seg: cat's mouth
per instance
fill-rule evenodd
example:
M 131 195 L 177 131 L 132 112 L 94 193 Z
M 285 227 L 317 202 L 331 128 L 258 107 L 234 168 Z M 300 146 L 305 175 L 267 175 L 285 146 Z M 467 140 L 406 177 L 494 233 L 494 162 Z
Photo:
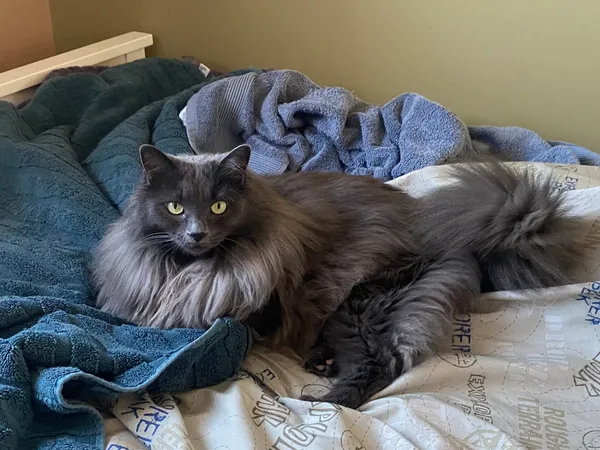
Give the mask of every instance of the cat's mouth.
M 175 240 L 178 252 L 185 256 L 190 257 L 199 258 L 204 257 L 208 255 L 214 250 L 214 246 L 210 242 L 204 241 L 200 243 L 191 243 L 187 241 L 183 242 L 179 240 Z
M 178 245 L 179 251 L 189 256 L 197 257 L 201 257 L 207 254 L 213 250 L 213 247 L 205 246 L 190 246 L 185 244 L 183 245 Z

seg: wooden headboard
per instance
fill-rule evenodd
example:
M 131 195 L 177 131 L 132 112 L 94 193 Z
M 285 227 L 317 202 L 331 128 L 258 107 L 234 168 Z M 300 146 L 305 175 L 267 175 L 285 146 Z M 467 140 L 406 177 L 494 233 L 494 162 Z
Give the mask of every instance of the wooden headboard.
M 113 66 L 143 58 L 145 57 L 145 49 L 153 44 L 153 38 L 151 34 L 138 32 L 131 32 L 113 38 L 102 41 L 10 70 L 0 73 L 0 100 L 8 101 L 14 104 L 18 104 L 31 97 L 35 89 L 50 72 L 57 69 L 76 66 L 87 66 L 96 65 Z

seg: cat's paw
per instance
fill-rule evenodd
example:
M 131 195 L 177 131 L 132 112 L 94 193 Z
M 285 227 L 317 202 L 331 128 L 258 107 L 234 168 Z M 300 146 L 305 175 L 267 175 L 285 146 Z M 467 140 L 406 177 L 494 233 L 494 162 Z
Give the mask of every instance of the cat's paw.
M 352 409 L 357 409 L 367 400 L 361 396 L 360 392 L 357 388 L 348 386 L 344 387 L 335 387 L 328 393 L 318 398 L 308 395 L 304 395 L 300 397 L 300 400 L 314 402 L 330 403 L 346 407 Z
M 302 365 L 305 370 L 316 375 L 324 377 L 334 377 L 338 375 L 339 369 L 333 357 L 333 352 L 326 349 L 317 347 L 318 348 L 313 348 L 304 360 Z

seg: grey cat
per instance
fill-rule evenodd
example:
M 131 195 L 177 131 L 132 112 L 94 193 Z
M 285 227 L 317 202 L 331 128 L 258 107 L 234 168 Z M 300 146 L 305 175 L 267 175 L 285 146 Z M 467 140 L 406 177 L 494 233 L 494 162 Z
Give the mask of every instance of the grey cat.
M 573 222 L 565 216 L 561 194 L 552 190 L 549 181 L 538 180 L 531 174 L 519 175 L 497 163 L 476 164 L 454 170 L 455 183 L 417 200 L 401 190 L 370 177 L 325 173 L 304 173 L 258 176 L 247 170 L 251 148 L 243 145 L 224 155 L 170 156 L 147 144 L 140 149 L 144 176 L 125 208 L 122 218 L 111 227 L 94 254 L 93 274 L 100 308 L 143 325 L 159 327 L 207 327 L 219 317 L 229 316 L 249 324 L 257 338 L 270 347 L 290 346 L 303 356 L 305 368 L 321 375 L 338 377 L 331 391 L 320 400 L 356 408 L 428 355 L 446 333 L 454 312 L 471 310 L 481 291 L 543 287 L 567 283 L 574 255 Z

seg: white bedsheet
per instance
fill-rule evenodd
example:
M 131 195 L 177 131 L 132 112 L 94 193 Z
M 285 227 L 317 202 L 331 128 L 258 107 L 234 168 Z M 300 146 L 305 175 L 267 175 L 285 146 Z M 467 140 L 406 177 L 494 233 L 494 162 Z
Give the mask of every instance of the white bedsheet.
M 329 381 L 304 372 L 294 357 L 255 347 L 244 365 L 244 370 L 236 379 L 211 388 L 163 396 L 123 396 L 113 410 L 114 417 L 106 418 L 106 449 L 145 449 L 144 442 L 153 449 L 218 449 L 223 450 L 262 449 L 338 449 L 351 450 L 374 449 L 511 449 L 515 448 L 600 449 L 600 281 L 600 247 L 600 169 L 591 167 L 526 164 L 553 176 L 558 189 L 566 190 L 573 214 L 585 218 L 585 228 L 577 238 L 581 240 L 580 284 L 538 291 L 504 292 L 484 297 L 477 313 L 456 318 L 452 333 L 436 354 L 378 394 L 357 412 L 330 404 L 302 402 L 294 399 L 303 393 L 316 394 L 326 391 Z M 444 166 L 424 169 L 393 181 L 417 195 L 444 182 Z

